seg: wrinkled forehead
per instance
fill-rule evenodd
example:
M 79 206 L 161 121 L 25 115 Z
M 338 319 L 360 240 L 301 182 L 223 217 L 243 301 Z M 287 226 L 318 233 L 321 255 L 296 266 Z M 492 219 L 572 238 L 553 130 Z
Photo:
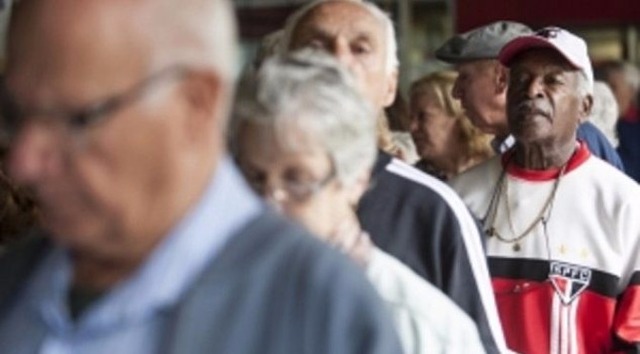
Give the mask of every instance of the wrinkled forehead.
M 384 44 L 385 40 L 384 31 L 384 25 L 381 20 L 377 18 L 366 8 L 362 5 L 352 1 L 327 1 L 315 6 L 304 15 L 300 19 L 293 30 L 292 39 L 292 45 L 306 38 L 324 35 L 327 36 L 333 36 L 339 34 L 346 36 L 350 39 L 362 38 L 367 39 L 373 42 Z
M 126 14 L 126 7 L 119 2 L 119 6 L 104 6 L 96 1 L 61 1 L 28 1 L 20 3 L 15 9 L 9 32 L 7 54 L 6 85 L 13 95 L 19 98 L 23 104 L 36 104 L 41 105 L 57 100 L 76 99 L 81 100 L 83 95 L 89 98 L 100 95 L 111 88 L 125 87 L 132 81 L 137 79 L 146 65 L 145 42 L 140 40 L 140 33 Z

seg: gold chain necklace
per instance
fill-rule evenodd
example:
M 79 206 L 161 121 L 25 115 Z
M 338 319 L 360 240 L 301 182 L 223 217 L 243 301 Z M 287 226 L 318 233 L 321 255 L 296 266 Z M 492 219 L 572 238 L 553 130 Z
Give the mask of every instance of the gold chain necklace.
M 550 193 L 538 214 L 529 225 L 521 234 L 517 235 L 512 221 L 508 191 L 508 187 L 506 177 L 506 172 L 504 168 L 490 202 L 490 206 L 488 212 L 491 216 L 491 226 L 485 231 L 489 237 L 495 236 L 499 241 L 513 245 L 512 249 L 516 252 L 521 250 L 520 241 L 530 234 L 540 222 L 545 223 L 545 214 L 547 214 L 546 220 L 548 220 L 555 197 L 561 180 L 566 170 L 568 163 L 567 161 L 562 167 Z M 507 219 L 513 238 L 507 238 L 499 234 L 495 227 L 500 196 L 503 192 L 505 195 Z

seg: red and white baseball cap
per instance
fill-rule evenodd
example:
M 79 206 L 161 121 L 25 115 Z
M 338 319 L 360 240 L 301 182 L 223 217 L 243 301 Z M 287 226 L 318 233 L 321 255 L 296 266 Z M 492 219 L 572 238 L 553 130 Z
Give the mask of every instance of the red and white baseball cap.
M 553 49 L 563 56 L 573 67 L 582 71 L 585 75 L 588 81 L 591 93 L 593 90 L 593 72 L 587 49 L 587 45 L 583 39 L 564 29 L 557 27 L 546 27 L 535 32 L 534 34 L 521 36 L 517 37 L 506 44 L 501 50 L 498 57 L 499 61 L 504 65 L 509 67 L 513 59 L 519 54 L 528 50 L 538 48 L 549 48 Z

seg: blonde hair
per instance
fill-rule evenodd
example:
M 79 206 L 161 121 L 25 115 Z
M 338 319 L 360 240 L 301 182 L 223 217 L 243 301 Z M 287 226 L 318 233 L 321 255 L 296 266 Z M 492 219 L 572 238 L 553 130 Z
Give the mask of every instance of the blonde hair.
M 458 74 L 454 71 L 446 70 L 433 73 L 423 77 L 413 82 L 410 88 L 409 96 L 422 95 L 429 93 L 434 95 L 440 108 L 444 110 L 447 115 L 459 121 L 461 134 L 458 138 L 463 144 L 467 159 L 472 160 L 483 160 L 493 155 L 493 151 L 490 144 L 492 136 L 481 131 L 476 127 L 472 123 L 465 114 L 459 100 L 453 98 L 451 93 Z

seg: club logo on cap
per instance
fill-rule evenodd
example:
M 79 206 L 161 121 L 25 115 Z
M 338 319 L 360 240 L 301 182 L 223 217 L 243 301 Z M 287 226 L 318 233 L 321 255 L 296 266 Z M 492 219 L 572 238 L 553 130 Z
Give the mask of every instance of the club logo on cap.
M 554 27 L 548 27 L 540 30 L 536 32 L 537 35 L 548 39 L 552 39 L 557 37 L 561 30 L 560 28 Z

